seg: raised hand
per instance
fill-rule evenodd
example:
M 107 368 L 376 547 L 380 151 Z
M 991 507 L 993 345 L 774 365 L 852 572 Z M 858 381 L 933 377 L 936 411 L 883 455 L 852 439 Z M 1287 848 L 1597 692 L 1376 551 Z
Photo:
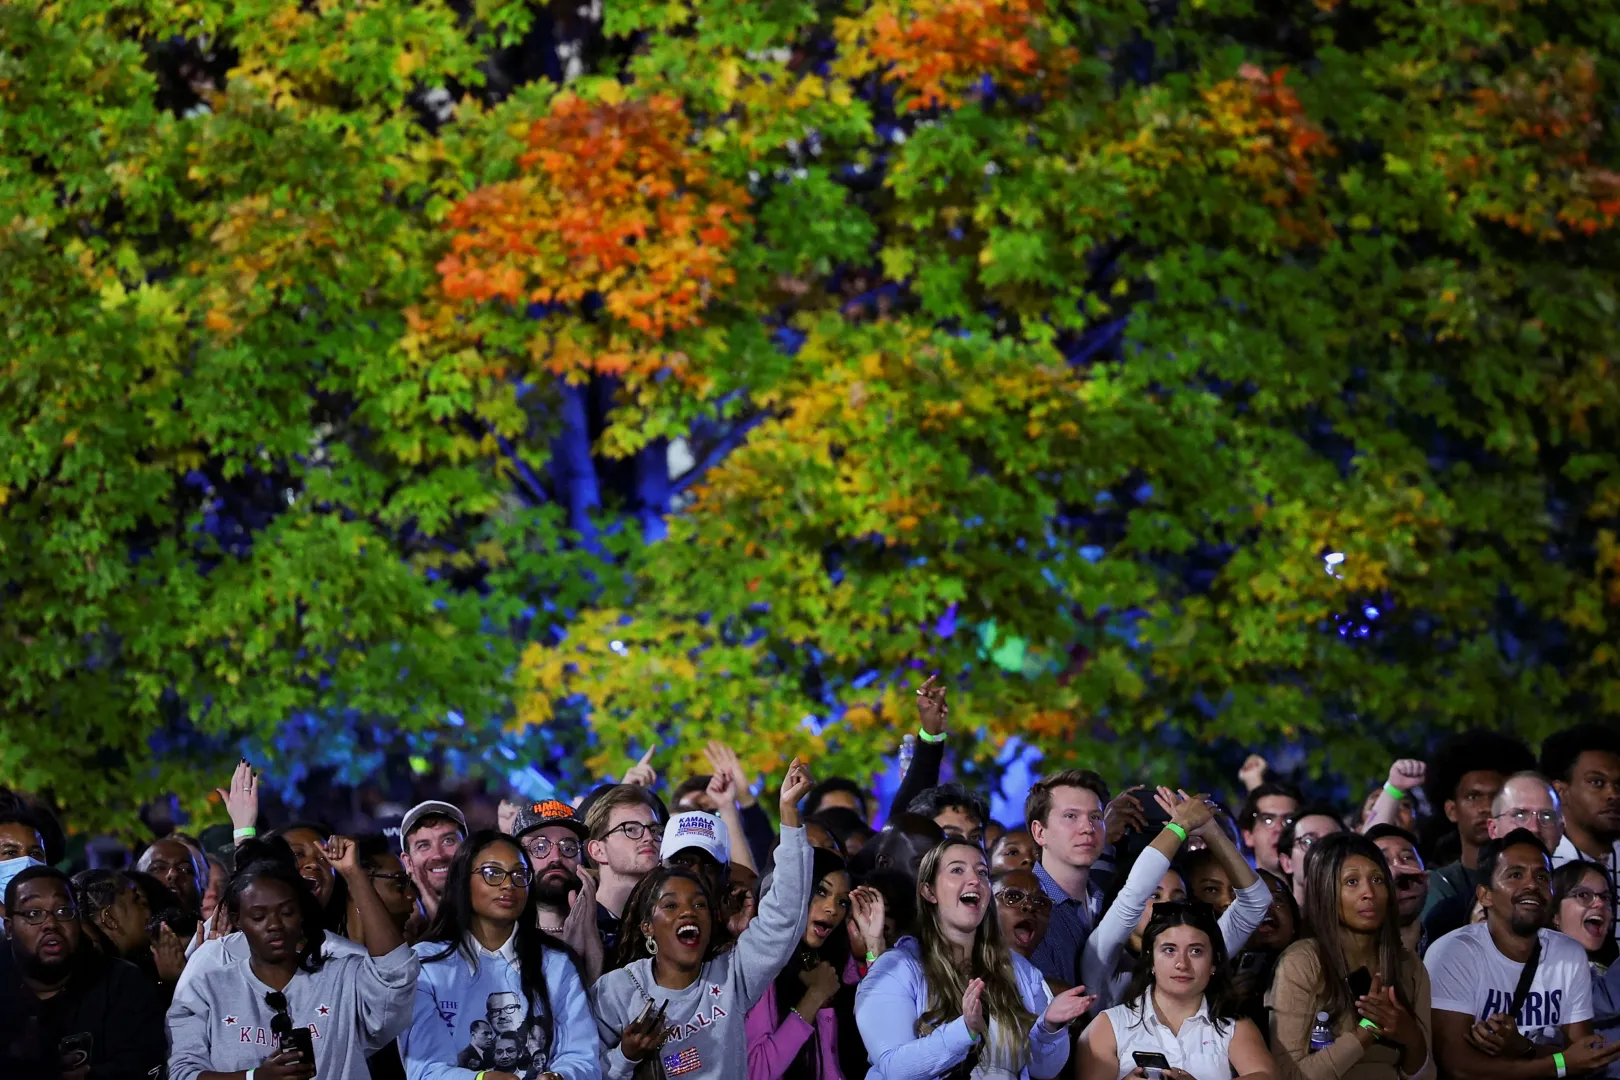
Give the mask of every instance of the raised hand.
M 228 788 L 215 789 L 228 811 L 234 830 L 252 829 L 256 826 L 259 810 L 258 777 L 244 757 L 235 769 Z
M 781 822 L 784 827 L 798 827 L 801 823 L 798 804 L 809 792 L 813 786 L 809 771 L 796 756 L 790 764 L 781 786 L 779 801 L 779 807 Z
M 1144 789 L 1140 784 L 1127 789 L 1111 801 L 1105 809 L 1106 841 L 1109 845 L 1117 845 L 1130 830 L 1145 830 L 1147 823 L 1144 809 L 1134 793 Z
M 186 964 L 186 953 L 185 944 L 167 924 L 160 924 L 158 933 L 151 947 L 155 967 L 160 982 L 171 985 L 177 982 Z
M 1238 778 L 1244 786 L 1246 792 L 1251 791 L 1263 783 L 1268 770 L 1269 764 L 1263 756 L 1256 754 L 1251 754 L 1244 762 L 1238 773 Z
M 1077 986 L 1055 996 L 1048 1006 L 1042 1018 L 1049 1030 L 1064 1028 L 1084 1015 L 1097 1000 L 1097 995 L 1087 994 L 1085 986 Z
M 502 799 L 498 806 L 497 817 L 497 826 L 500 832 L 507 835 L 511 835 L 517 816 L 521 808 L 521 804 L 511 799 Z
M 657 783 L 657 774 L 650 764 L 650 759 L 658 747 L 654 746 L 648 748 L 639 761 L 624 774 L 621 782 L 627 784 L 649 789 Z
M 1393 762 L 1388 775 L 1388 784 L 1401 791 L 1408 793 L 1422 785 L 1426 778 L 1426 765 L 1423 761 L 1412 759 L 1403 759 Z
M 922 729 L 930 735 L 938 736 L 944 734 L 948 718 L 948 706 L 945 695 L 946 691 L 944 686 L 936 684 L 937 675 L 931 675 L 917 692 L 919 715 Z
M 601 970 L 603 963 L 602 939 L 596 923 L 596 909 L 597 881 L 593 874 L 582 871 L 579 875 L 581 886 L 569 895 L 569 909 L 561 927 L 560 938 L 584 961 L 587 975 L 592 983 Z
M 1173 791 L 1161 785 L 1155 795 L 1155 801 L 1169 816 L 1171 821 L 1190 835 L 1208 824 L 1213 818 L 1213 809 L 1209 804 L 1205 795 L 1190 796 L 1183 791 Z
M 345 878 L 363 872 L 359 857 L 358 846 L 355 841 L 347 837 L 335 835 L 329 838 L 322 847 L 329 863 Z
M 870 886 L 862 885 L 851 892 L 851 923 L 857 934 L 861 948 L 875 957 L 882 955 L 886 948 L 884 923 L 886 916 L 885 903 L 881 892 Z
M 706 755 L 711 765 L 711 771 L 716 777 L 725 772 L 731 779 L 732 797 L 741 805 L 745 807 L 753 805 L 755 801 L 750 790 L 749 781 L 738 756 L 730 747 L 720 741 L 710 741 L 706 749 Z
M 969 1031 L 980 1036 L 986 1035 L 987 1026 L 983 1006 L 984 981 L 976 977 L 967 984 L 961 1003 L 962 1017 Z

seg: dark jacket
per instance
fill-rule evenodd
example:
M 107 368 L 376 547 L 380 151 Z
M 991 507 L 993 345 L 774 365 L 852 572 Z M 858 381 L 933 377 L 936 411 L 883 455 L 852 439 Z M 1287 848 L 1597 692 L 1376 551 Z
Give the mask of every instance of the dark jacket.
M 1429 871 L 1429 891 L 1422 917 L 1425 934 L 1431 943 L 1446 934 L 1468 924 L 1475 900 L 1476 885 L 1483 883 L 1483 877 L 1475 870 L 1464 867 L 1459 861 Z
M 78 1047 L 89 1052 L 90 1080 L 161 1080 L 168 1054 L 167 1033 L 162 999 L 153 983 L 130 963 L 104 956 L 84 942 L 76 971 L 65 988 L 49 998 L 39 999 L 23 983 L 10 948 L 0 945 L 0 1075 L 10 1080 L 57 1080 L 62 1072 L 62 1049 Z

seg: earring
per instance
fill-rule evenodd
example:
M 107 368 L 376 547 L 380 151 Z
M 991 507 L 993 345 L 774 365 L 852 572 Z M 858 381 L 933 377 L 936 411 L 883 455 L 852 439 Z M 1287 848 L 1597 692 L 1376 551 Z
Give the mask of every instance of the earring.
M 645 939 L 647 950 L 650 956 L 656 956 L 658 952 L 658 946 L 656 941 L 651 935 L 647 935 Z

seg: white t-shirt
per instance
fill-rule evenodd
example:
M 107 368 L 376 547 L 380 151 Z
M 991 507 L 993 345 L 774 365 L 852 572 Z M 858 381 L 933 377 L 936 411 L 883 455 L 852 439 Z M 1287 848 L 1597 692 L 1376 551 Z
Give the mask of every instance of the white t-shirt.
M 1432 1009 L 1467 1014 L 1476 1021 L 1507 1011 L 1524 966 L 1508 959 L 1495 947 L 1485 923 L 1468 925 L 1440 938 L 1430 946 L 1424 961 L 1431 981 Z M 1541 955 L 1532 983 L 1516 1018 L 1520 1032 L 1534 1043 L 1562 1045 L 1561 1027 L 1593 1019 L 1590 969 L 1584 948 L 1564 934 L 1545 929 L 1540 931 Z

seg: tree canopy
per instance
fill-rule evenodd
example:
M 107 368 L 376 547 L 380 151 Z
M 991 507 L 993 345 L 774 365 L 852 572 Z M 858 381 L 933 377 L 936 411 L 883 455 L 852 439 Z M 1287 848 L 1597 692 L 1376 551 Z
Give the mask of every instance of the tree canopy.
M 964 760 L 986 766 L 1016 736 L 1053 760 L 1197 781 L 1239 748 L 1303 740 L 1315 766 L 1362 780 L 1436 732 L 1485 725 L 1537 737 L 1576 718 L 1620 713 L 1620 657 L 1609 621 L 1620 607 L 1620 383 L 1615 379 L 1620 22 L 1613 4 L 1434 0 L 846 0 L 622 0 L 582 14 L 504 1 L 28 0 L 0 8 L 0 294 L 6 352 L 0 411 L 0 782 L 52 793 L 72 814 L 115 819 L 161 791 L 198 801 L 244 745 L 269 755 L 295 718 L 373 744 L 440 737 L 454 713 L 470 748 L 502 746 L 576 787 L 656 742 L 679 764 L 723 732 L 762 777 L 806 751 L 820 772 L 868 776 L 891 748 L 925 668 L 948 673 Z

